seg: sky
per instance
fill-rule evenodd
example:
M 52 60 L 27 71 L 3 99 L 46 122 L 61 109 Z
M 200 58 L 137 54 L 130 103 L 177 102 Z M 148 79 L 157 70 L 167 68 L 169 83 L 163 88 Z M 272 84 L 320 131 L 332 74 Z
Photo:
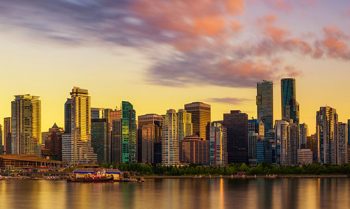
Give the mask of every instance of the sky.
M 310 128 L 310 134 L 315 132 L 316 111 L 322 106 L 328 105 L 337 109 L 340 121 L 346 122 L 350 115 L 349 77 L 350 73 L 350 0 L 198 0 L 194 1 L 182 0 L 33 0 L 0 0 L 0 119 L 11 115 L 10 104 L 15 95 L 28 94 L 40 96 L 42 103 L 42 131 L 45 131 L 55 123 L 63 127 L 64 112 L 63 105 L 73 86 L 78 86 L 89 90 L 93 107 L 110 108 L 120 107 L 122 99 L 133 103 L 138 115 L 149 113 L 164 114 L 168 108 L 179 109 L 186 103 L 197 101 L 207 102 L 212 105 L 212 120 L 221 120 L 223 113 L 238 109 L 252 117 L 256 117 L 256 83 L 262 80 L 274 80 L 274 105 L 275 119 L 281 119 L 280 79 L 284 77 L 295 77 L 297 81 L 297 99 L 300 104 L 301 122 L 307 123 Z

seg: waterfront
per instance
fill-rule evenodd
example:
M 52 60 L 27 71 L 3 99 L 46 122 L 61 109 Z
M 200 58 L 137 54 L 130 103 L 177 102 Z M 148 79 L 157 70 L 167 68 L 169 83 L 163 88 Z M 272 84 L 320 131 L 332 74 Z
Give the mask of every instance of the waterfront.
M 149 179 L 144 183 L 119 183 L 91 184 L 69 183 L 62 181 L 32 180 L 10 180 L 0 181 L 0 208 L 13 209 L 59 209 L 64 208 L 75 209 L 98 208 L 149 209 L 160 208 L 175 209 L 179 208 L 184 209 L 202 208 L 223 209 L 229 208 L 246 209 L 277 209 L 281 208 L 288 209 L 312 209 L 316 208 L 325 209 L 331 208 L 336 209 L 350 208 L 350 179 L 346 178 L 279 178 L 277 179 L 181 179 Z

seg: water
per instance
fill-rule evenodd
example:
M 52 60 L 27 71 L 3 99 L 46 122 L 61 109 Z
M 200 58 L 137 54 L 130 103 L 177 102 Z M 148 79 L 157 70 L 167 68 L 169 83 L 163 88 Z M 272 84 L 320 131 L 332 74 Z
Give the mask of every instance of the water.
M 171 179 L 149 180 L 141 184 L 135 183 L 89 184 L 67 183 L 63 181 L 47 181 L 43 180 L 37 181 L 0 181 L 0 209 L 7 209 L 86 209 L 91 208 L 100 209 L 107 209 L 111 208 L 120 209 L 241 209 L 344 209 L 350 208 L 350 179 L 343 178 L 321 179 L 304 178 L 302 179 L 263 179 L 241 180 L 217 179 Z

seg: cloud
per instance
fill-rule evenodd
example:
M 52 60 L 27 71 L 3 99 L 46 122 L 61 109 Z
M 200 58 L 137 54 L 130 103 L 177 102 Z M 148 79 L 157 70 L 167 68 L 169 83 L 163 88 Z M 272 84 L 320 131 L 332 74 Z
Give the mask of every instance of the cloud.
M 255 87 L 256 83 L 261 80 L 275 80 L 287 75 L 300 75 L 300 71 L 286 62 L 285 56 L 291 53 L 318 59 L 323 58 L 349 59 L 348 38 L 345 33 L 338 29 L 324 28 L 322 38 L 307 39 L 298 36 L 288 27 L 282 27 L 277 16 L 269 15 L 259 18 L 257 25 L 249 24 L 244 21 L 248 3 L 243 0 L 198 0 L 194 1 L 184 0 L 169 1 L 159 0 L 120 0 L 116 1 L 102 0 L 57 0 L 44 3 L 40 0 L 4 0 L 0 6 L 0 27 L 4 30 L 13 30 L 36 39 L 39 38 L 65 44 L 73 47 L 81 45 L 104 44 L 136 48 L 153 62 L 152 66 L 146 70 L 144 76 L 146 81 L 153 84 L 181 87 L 204 85 L 210 85 L 243 88 Z M 306 4 L 311 0 L 288 1 L 284 0 L 263 0 L 268 4 L 280 9 L 285 10 L 298 4 Z M 254 39 L 244 39 L 252 26 L 257 34 Z
M 205 100 L 207 102 L 220 103 L 232 105 L 239 105 L 243 103 L 251 101 L 251 99 L 241 98 L 227 97 L 223 97 L 225 98 L 209 98 Z

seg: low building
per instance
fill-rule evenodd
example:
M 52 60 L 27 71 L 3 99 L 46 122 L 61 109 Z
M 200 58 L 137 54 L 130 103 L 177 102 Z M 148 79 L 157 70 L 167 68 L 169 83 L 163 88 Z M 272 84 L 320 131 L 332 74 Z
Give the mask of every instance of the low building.
M 182 163 L 195 164 L 208 165 L 209 163 L 209 141 L 201 138 L 197 136 L 189 136 L 184 138 L 185 139 L 180 142 L 180 162 Z
M 312 164 L 313 162 L 313 152 L 309 149 L 299 149 L 297 150 L 298 164 L 301 165 L 305 165 Z
M 57 161 L 45 159 L 34 155 L 1 155 L 0 158 L 0 169 L 17 169 L 38 168 L 58 168 L 62 167 L 62 163 L 61 161 Z

